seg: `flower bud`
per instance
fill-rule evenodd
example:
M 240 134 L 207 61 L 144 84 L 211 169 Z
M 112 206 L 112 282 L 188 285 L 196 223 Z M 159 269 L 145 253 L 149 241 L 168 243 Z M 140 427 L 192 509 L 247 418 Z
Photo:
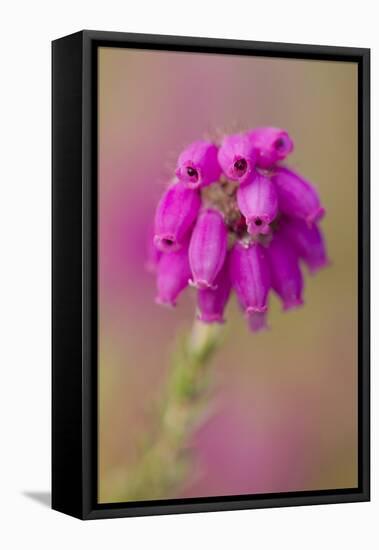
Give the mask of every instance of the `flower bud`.
M 218 149 L 214 144 L 206 141 L 196 141 L 187 147 L 180 155 L 178 159 L 176 173 L 179 180 L 187 184 L 188 187 L 195 189 L 206 186 L 218 180 L 221 174 L 221 169 L 217 159 Z
M 154 242 L 157 248 L 164 252 L 169 252 L 177 250 L 181 247 L 192 227 L 198 214 L 201 202 L 199 195 L 196 191 L 190 189 L 184 184 L 180 182 L 172 185 L 168 188 L 162 197 L 158 205 L 155 216 L 155 233 Z
M 289 216 L 305 220 L 309 226 L 322 218 L 325 212 L 320 203 L 320 200 L 317 192 L 311 184 L 289 169 L 280 167 L 276 171 L 272 179 L 276 187 L 279 203 L 279 210 L 283 213 Z
M 240 210 L 246 219 L 248 231 L 253 236 L 261 234 L 266 234 L 270 233 L 270 224 L 276 217 L 278 213 L 278 202 L 276 190 L 274 185 L 270 179 L 257 173 L 251 183 L 238 187 L 237 196 L 237 202 Z
M 199 289 L 197 294 L 199 313 L 197 318 L 205 323 L 224 323 L 223 315 L 224 309 L 230 295 L 231 285 L 227 264 L 227 260 L 225 260 L 224 265 L 215 280 L 215 288 L 209 288 Z
M 270 168 L 277 162 L 285 159 L 293 150 L 293 143 L 287 132 L 281 129 L 269 127 L 264 127 L 262 128 L 258 128 L 249 133 L 249 136 L 256 150 L 257 154 L 256 165 L 261 168 L 266 169 Z
M 246 134 L 236 134 L 225 137 L 218 153 L 218 160 L 224 173 L 230 180 L 237 181 L 241 184 L 248 183 L 253 178 L 255 171 L 255 167 L 256 153 L 252 142 Z
M 303 220 L 291 219 L 284 223 L 280 230 L 280 231 L 293 245 L 299 257 L 305 262 L 308 267 L 310 272 L 314 273 L 329 264 L 324 238 L 322 233 L 318 226 L 314 223 L 310 228 Z
M 191 284 L 199 288 L 215 287 L 215 280 L 224 263 L 227 247 L 227 229 L 223 218 L 219 211 L 211 209 L 206 209 L 200 213 L 192 233 L 189 249 L 189 258 L 192 274 L 192 279 Z
M 270 273 L 265 251 L 261 245 L 255 243 L 245 248 L 241 243 L 237 242 L 230 253 L 229 271 L 232 285 L 237 295 L 240 304 L 248 320 L 249 326 L 252 331 L 258 331 L 266 328 L 266 313 L 268 308 L 267 303 L 268 295 L 270 288 Z
M 188 286 L 188 282 L 191 274 L 188 257 L 188 245 L 187 245 L 172 253 L 163 254 L 158 264 L 157 281 L 157 291 L 156 303 L 173 307 L 176 305 L 176 300 L 179 294 Z
M 297 255 L 293 247 L 292 243 L 287 241 L 280 233 L 276 233 L 271 242 L 267 250 L 267 254 L 270 266 L 272 286 L 283 302 L 283 309 L 286 310 L 297 307 L 303 304 L 302 296 L 303 284 L 303 277 L 298 262 Z

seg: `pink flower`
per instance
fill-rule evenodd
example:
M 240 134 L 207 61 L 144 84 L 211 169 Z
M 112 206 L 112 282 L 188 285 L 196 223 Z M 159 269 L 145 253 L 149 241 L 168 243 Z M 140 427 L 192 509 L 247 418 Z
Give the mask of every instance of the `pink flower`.
M 158 205 L 155 217 L 155 233 L 154 242 L 157 248 L 164 252 L 169 252 L 177 250 L 181 247 L 194 223 L 196 219 L 201 203 L 200 197 L 197 192 L 190 189 L 184 184 L 180 182 L 171 185 L 166 191 L 162 197 Z
M 192 234 L 189 249 L 189 258 L 192 274 L 192 284 L 198 288 L 215 287 L 214 283 L 217 276 L 223 265 L 225 259 L 227 247 L 227 229 L 222 215 L 217 211 L 213 209 L 206 209 L 200 213 Z
M 191 272 L 188 259 L 188 246 L 182 246 L 180 249 L 174 252 L 163 254 L 158 264 L 157 281 L 157 290 L 156 303 L 172 307 L 176 305 L 176 300 L 180 293 L 187 287 Z
M 271 274 L 272 287 L 282 300 L 284 310 L 295 308 L 303 304 L 302 296 L 303 284 L 303 279 L 299 265 L 297 256 L 291 242 L 288 241 L 283 235 L 278 232 L 273 238 L 267 250 L 267 255 L 269 262 Z
M 291 219 L 284 222 L 280 230 L 281 234 L 285 236 L 288 241 L 292 243 L 298 255 L 307 265 L 312 274 L 329 264 L 324 238 L 321 231 L 315 223 L 310 228 L 303 220 Z
M 279 161 L 284 160 L 293 150 L 293 143 L 287 132 L 281 129 L 269 127 L 265 127 L 261 128 L 257 128 L 248 134 L 254 146 L 257 153 L 256 165 L 261 168 L 267 169 L 272 167 Z
M 267 301 L 270 288 L 270 273 L 265 251 L 261 245 L 256 244 L 246 247 L 237 242 L 231 252 L 230 259 L 230 276 L 232 285 L 236 293 L 241 306 L 245 313 L 248 320 L 251 330 L 256 331 L 266 328 L 266 312 L 268 308 Z
M 180 155 L 178 159 L 176 173 L 179 180 L 187 184 L 189 188 L 196 189 L 206 186 L 218 180 L 221 174 L 221 170 L 217 158 L 218 149 L 214 144 L 206 141 L 195 141 L 186 148 Z
M 227 178 L 233 181 L 239 182 L 240 184 L 247 183 L 253 178 L 256 158 L 256 152 L 253 143 L 246 134 L 236 134 L 234 135 L 226 136 L 223 141 L 218 153 L 218 160 Z
M 204 141 L 193 142 L 179 157 L 176 174 L 180 181 L 171 185 L 165 192 L 158 205 L 155 216 L 154 238 L 148 237 L 148 267 L 157 273 L 157 303 L 174 306 L 179 295 L 189 284 L 197 288 L 198 319 L 206 323 L 224 323 L 224 311 L 232 291 L 236 294 L 251 331 L 255 332 L 266 328 L 269 294 L 272 289 L 282 300 L 284 311 L 303 304 L 303 278 L 299 263 L 304 262 L 312 273 L 329 263 L 324 238 L 318 223 L 325 212 L 315 188 L 307 181 L 288 168 L 277 165 L 293 150 L 293 142 L 285 130 L 268 127 L 225 137 L 219 150 L 214 144 Z
M 279 202 L 279 208 L 281 212 L 289 216 L 305 220 L 309 225 L 320 220 L 324 216 L 325 210 L 321 205 L 318 194 L 314 187 L 307 181 L 292 171 L 287 168 L 277 168 L 272 180 L 276 186 Z
M 246 219 L 248 231 L 251 235 L 268 234 L 270 231 L 270 224 L 276 217 L 278 213 L 278 202 L 276 190 L 274 185 L 269 178 L 257 173 L 251 183 L 239 187 L 237 194 L 237 200 L 239 209 Z
M 199 289 L 197 294 L 198 310 L 199 308 L 198 319 L 206 323 L 223 323 L 224 321 L 223 314 L 225 306 L 228 301 L 231 289 L 231 284 L 226 260 L 222 269 L 217 276 L 215 280 L 215 288 L 211 288 Z

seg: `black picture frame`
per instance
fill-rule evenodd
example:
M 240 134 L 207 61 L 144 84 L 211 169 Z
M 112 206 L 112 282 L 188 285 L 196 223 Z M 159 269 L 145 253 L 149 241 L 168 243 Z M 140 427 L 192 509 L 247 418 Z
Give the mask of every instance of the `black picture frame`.
M 370 499 L 370 50 L 359 48 L 273 43 L 91 31 L 82 31 L 54 41 L 52 45 L 52 150 L 53 210 L 52 322 L 52 508 L 81 519 L 89 519 L 288 506 L 366 501 Z M 358 294 L 359 298 L 358 369 L 358 488 L 287 493 L 150 501 L 115 504 L 97 504 L 97 229 L 97 51 L 99 46 L 156 50 L 214 53 L 353 62 L 358 64 L 358 228 Z

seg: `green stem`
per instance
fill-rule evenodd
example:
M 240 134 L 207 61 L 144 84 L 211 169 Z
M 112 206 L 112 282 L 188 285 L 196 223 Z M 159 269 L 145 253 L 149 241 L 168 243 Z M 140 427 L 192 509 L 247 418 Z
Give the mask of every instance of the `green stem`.
M 188 337 L 181 339 L 173 356 L 165 393 L 157 415 L 157 424 L 149 442 L 144 449 L 136 468 L 129 474 L 122 500 L 126 501 L 149 500 L 170 497 L 177 486 L 184 478 L 188 465 L 188 455 L 186 448 L 194 429 L 198 423 L 206 402 L 208 381 L 207 368 L 220 340 L 221 331 L 219 325 L 207 325 L 195 320 L 191 333 Z

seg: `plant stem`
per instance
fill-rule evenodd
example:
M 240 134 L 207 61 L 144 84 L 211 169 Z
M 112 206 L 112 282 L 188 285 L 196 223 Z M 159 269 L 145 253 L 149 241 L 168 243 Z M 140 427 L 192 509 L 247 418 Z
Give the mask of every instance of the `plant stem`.
M 127 501 L 148 500 L 163 498 L 169 498 L 183 479 L 188 467 L 188 451 L 187 446 L 191 436 L 200 419 L 207 398 L 208 376 L 207 368 L 220 341 L 221 333 L 219 325 L 208 325 L 199 321 L 195 321 L 190 335 L 180 339 L 173 355 L 165 393 L 159 408 L 157 416 L 157 423 L 148 444 L 145 447 L 139 462 L 128 478 L 125 492 L 122 499 Z

